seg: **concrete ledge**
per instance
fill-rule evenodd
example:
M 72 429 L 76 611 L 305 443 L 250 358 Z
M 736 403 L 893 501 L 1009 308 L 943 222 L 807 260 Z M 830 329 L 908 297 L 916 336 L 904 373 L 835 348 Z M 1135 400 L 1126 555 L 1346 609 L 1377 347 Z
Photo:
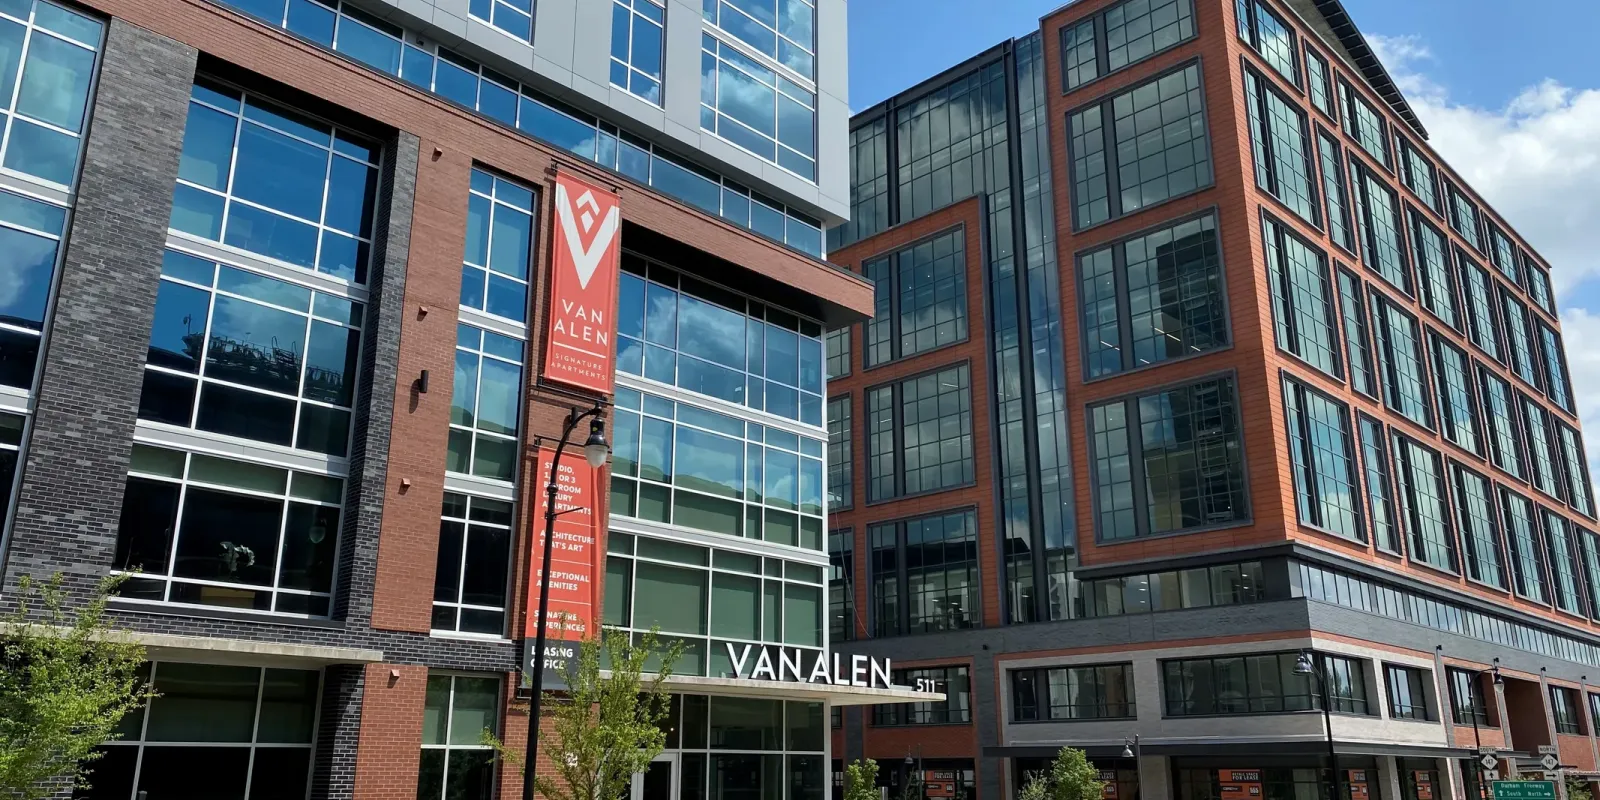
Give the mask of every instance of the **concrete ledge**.
M 381 662 L 384 654 L 381 650 L 360 648 L 305 645 L 195 636 L 134 632 L 121 632 L 130 640 L 146 646 L 150 661 L 176 661 L 215 664 L 237 664 L 257 666 L 271 666 L 277 664 L 300 667 Z

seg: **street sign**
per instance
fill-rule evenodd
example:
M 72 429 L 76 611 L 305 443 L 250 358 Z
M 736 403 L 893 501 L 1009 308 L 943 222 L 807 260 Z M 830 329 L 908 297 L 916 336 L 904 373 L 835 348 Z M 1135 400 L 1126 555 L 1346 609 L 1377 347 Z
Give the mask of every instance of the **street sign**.
M 1554 745 L 1538 745 L 1536 752 L 1541 755 L 1546 754 L 1550 754 L 1554 755 L 1559 753 L 1558 747 Z
M 1484 754 L 1480 760 L 1480 762 L 1485 770 L 1493 770 L 1497 765 L 1499 760 L 1498 757 L 1492 754 Z
M 1556 770 L 1559 765 L 1559 760 L 1555 755 L 1547 753 L 1540 760 L 1540 765 L 1547 771 L 1551 771 Z
M 1500 780 L 1500 771 L 1497 769 L 1488 769 L 1484 771 L 1484 779 L 1492 782 Z
M 1496 781 L 1491 784 L 1494 800 L 1556 800 L 1557 796 L 1554 782 L 1548 781 Z

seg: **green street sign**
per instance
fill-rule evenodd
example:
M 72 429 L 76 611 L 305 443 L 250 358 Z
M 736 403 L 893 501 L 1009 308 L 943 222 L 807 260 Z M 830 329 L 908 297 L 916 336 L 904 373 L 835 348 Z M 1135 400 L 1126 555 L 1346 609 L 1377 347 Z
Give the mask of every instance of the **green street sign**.
M 1554 782 L 1548 781 L 1496 781 L 1491 784 L 1494 800 L 1556 800 L 1557 796 Z

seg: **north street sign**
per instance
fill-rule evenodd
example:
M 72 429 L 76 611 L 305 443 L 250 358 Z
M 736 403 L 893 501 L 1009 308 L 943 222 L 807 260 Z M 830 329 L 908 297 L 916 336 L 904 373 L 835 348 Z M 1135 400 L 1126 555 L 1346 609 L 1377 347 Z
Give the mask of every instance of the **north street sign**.
M 1541 766 L 1547 771 L 1554 771 L 1559 765 L 1559 760 L 1554 754 L 1545 754 L 1540 760 Z
M 1497 756 L 1492 754 L 1486 754 L 1479 760 L 1485 770 L 1494 769 L 1497 765 L 1499 760 Z

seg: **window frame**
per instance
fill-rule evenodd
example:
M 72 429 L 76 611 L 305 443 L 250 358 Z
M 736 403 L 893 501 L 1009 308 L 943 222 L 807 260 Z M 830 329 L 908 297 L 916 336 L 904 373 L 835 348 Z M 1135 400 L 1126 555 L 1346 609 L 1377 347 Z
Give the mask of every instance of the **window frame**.
M 965 692 L 944 691 L 945 699 L 938 701 L 903 703 L 883 703 L 874 705 L 869 716 L 871 728 L 911 728 L 933 726 L 968 726 L 973 724 L 971 668 L 966 663 L 937 666 L 919 666 L 894 670 L 891 679 L 894 684 L 903 686 L 931 678 L 948 686 L 957 679 L 966 683 Z M 961 719 L 950 719 L 958 715 Z
M 1365 544 L 1367 540 L 1367 526 L 1362 504 L 1355 496 L 1360 493 L 1361 477 L 1349 405 L 1285 371 L 1280 369 L 1280 383 L 1285 416 L 1284 421 L 1291 473 L 1294 478 L 1296 520 L 1300 525 L 1340 538 Z M 1343 435 L 1343 453 L 1347 474 L 1343 476 L 1325 476 L 1318 474 L 1320 467 L 1328 465 L 1327 459 L 1318 455 L 1315 444 L 1326 437 L 1313 433 L 1314 422 L 1307 406 L 1312 395 L 1337 409 Z M 1353 535 L 1347 535 L 1326 524 L 1326 519 L 1308 519 L 1307 516 L 1323 517 L 1328 500 L 1318 488 L 1327 481 L 1342 481 L 1349 491 L 1353 504 L 1348 510 L 1353 527 Z M 1291 400 L 1299 410 L 1298 424 L 1292 424 Z M 1318 510 L 1310 515 L 1303 510 L 1307 507 Z
M 1345 149 L 1339 138 L 1319 122 L 1314 125 L 1317 148 L 1318 173 L 1321 181 L 1324 218 L 1329 236 L 1337 247 L 1349 254 L 1359 263 L 1360 258 L 1358 236 L 1354 214 L 1354 201 L 1348 179 L 1349 173 L 1346 163 Z M 1329 189 L 1337 189 L 1338 214 L 1334 210 L 1335 194 Z M 1332 152 L 1328 152 L 1324 145 L 1331 148 Z M 1330 157 L 1335 163 L 1329 165 Z
M 1155 224 L 1103 244 L 1074 253 L 1075 273 L 1080 301 L 1078 318 L 1083 383 L 1091 383 L 1233 349 L 1233 330 L 1227 280 L 1226 260 L 1223 253 L 1217 209 L 1213 206 L 1205 210 Z M 1209 348 L 1141 365 L 1134 363 L 1133 324 L 1128 283 L 1127 245 L 1156 234 L 1176 229 L 1190 222 L 1202 221 L 1201 231 L 1205 231 L 1204 222 L 1207 218 L 1211 221 L 1210 236 L 1215 249 L 1215 277 L 1222 320 L 1224 340 Z M 1085 292 L 1087 260 L 1103 252 L 1109 252 L 1112 260 L 1111 272 L 1116 305 L 1118 342 L 1123 367 L 1100 375 L 1090 375 L 1092 353 L 1088 348 L 1091 336 Z
M 1416 206 L 1406 203 L 1402 215 L 1407 224 L 1407 239 L 1411 247 L 1410 259 L 1414 267 L 1414 279 L 1422 308 L 1449 328 L 1459 332 L 1464 328 L 1462 322 L 1463 312 L 1459 298 L 1460 294 L 1450 260 L 1450 241 L 1447 235 L 1426 219 Z M 1430 233 L 1435 237 L 1435 242 L 1439 245 L 1437 271 L 1425 266 L 1429 261 L 1423 256 L 1428 252 L 1423 237 Z M 1447 296 L 1439 297 L 1441 291 Z
M 1451 722 L 1456 725 L 1476 724 L 1485 727 L 1491 727 L 1486 696 L 1482 686 L 1483 672 L 1458 667 L 1446 666 L 1446 673 L 1451 702 Z M 1462 688 L 1466 689 L 1467 698 L 1461 698 Z
M 1445 441 L 1477 456 L 1485 456 L 1485 434 L 1482 413 L 1482 403 L 1475 389 L 1471 359 L 1466 352 L 1440 333 L 1430 328 L 1427 332 L 1427 346 L 1433 371 L 1435 413 L 1438 429 Z M 1452 388 L 1458 388 L 1464 393 L 1466 406 L 1463 410 L 1468 418 L 1468 430 L 1458 433 L 1455 421 L 1455 405 L 1450 397 Z M 1450 378 L 1446 353 L 1453 355 L 1461 366 L 1461 387 L 1453 387 Z
M 1336 83 L 1340 110 L 1341 129 L 1346 137 L 1365 153 L 1379 163 L 1385 171 L 1392 172 L 1392 149 L 1388 132 L 1390 124 L 1383 112 L 1375 105 L 1369 102 L 1351 82 L 1340 76 Z M 1379 127 L 1375 137 L 1377 142 L 1381 144 L 1384 151 L 1381 157 L 1367 149 L 1359 131 L 1360 118 L 1355 112 L 1357 102 L 1372 114 Z
M 853 510 L 856 481 L 854 451 L 855 422 L 854 417 L 854 393 L 847 393 L 830 397 L 824 401 L 824 422 L 828 433 L 824 448 L 824 498 L 826 503 L 825 512 Z M 831 413 L 835 404 L 842 404 L 844 411 L 838 433 L 834 432 L 835 415 Z M 842 478 L 845 491 L 842 495 L 835 495 L 833 481 L 836 473 Z M 840 441 L 835 442 L 836 435 Z
M 1346 370 L 1339 341 L 1342 337 L 1342 314 L 1336 307 L 1336 289 L 1330 273 L 1330 258 L 1322 248 L 1297 234 L 1294 229 L 1263 208 L 1261 212 L 1261 222 L 1272 316 L 1274 323 L 1274 340 L 1277 351 L 1290 356 L 1305 366 L 1340 382 L 1344 382 Z M 1289 258 L 1287 244 L 1292 241 L 1318 259 L 1316 278 L 1321 288 L 1326 340 L 1322 344 L 1301 334 L 1305 314 L 1298 302 L 1304 293 L 1294 281 L 1296 263 Z M 1303 351 L 1308 347 L 1321 347 L 1329 353 L 1333 362 L 1331 370 L 1323 368 L 1302 353 L 1290 348 L 1291 344 Z M 1274 251 L 1279 258 L 1272 258 Z
M 1228 382 L 1235 417 L 1233 421 L 1238 435 L 1240 465 L 1248 463 L 1244 431 L 1239 421 L 1240 414 L 1237 372 L 1231 369 L 1206 374 L 1157 386 L 1143 388 L 1083 406 L 1085 430 L 1090 432 L 1087 443 L 1095 538 L 1097 544 L 1112 544 L 1219 530 L 1250 525 L 1254 520 L 1249 469 L 1241 469 L 1240 476 L 1241 509 L 1239 518 L 1228 521 L 1153 533 L 1148 519 L 1148 501 L 1145 497 L 1142 460 L 1134 455 L 1143 451 L 1137 405 L 1141 398 L 1187 389 L 1200 384 L 1222 382 Z M 1102 510 L 1100 503 L 1099 479 L 1094 466 L 1098 454 L 1094 442 L 1094 413 L 1097 409 L 1122 403 L 1127 422 L 1130 474 L 1134 488 L 1133 499 L 1134 535 L 1126 538 L 1106 538 L 1101 524 Z
M 1216 185 L 1215 148 L 1209 122 L 1209 106 L 1201 57 L 1196 56 L 1153 75 L 1144 80 L 1068 109 L 1065 113 L 1065 135 L 1068 196 L 1073 197 L 1076 193 L 1078 182 L 1076 149 L 1073 144 L 1072 123 L 1073 118 L 1091 109 L 1099 109 L 1101 114 L 1100 129 L 1102 140 L 1102 153 L 1106 166 L 1103 178 L 1106 182 L 1107 218 L 1091 223 L 1083 223 L 1076 200 L 1072 204 L 1070 219 L 1073 233 L 1079 233 L 1204 191 Z M 1121 165 L 1115 155 L 1117 150 L 1113 106 L 1117 99 L 1174 74 L 1181 73 L 1191 68 L 1196 70 L 1199 113 L 1205 140 L 1207 180 L 1199 182 L 1192 188 L 1131 210 L 1123 208 L 1121 200 L 1122 189 L 1117 174 Z
M 1450 494 L 1448 474 L 1444 457 L 1438 450 L 1399 430 L 1391 429 L 1390 438 L 1394 468 L 1398 512 L 1410 562 L 1434 570 L 1452 575 L 1461 575 L 1460 554 L 1454 520 L 1449 507 Z M 1417 501 L 1410 496 L 1419 488 L 1411 485 L 1412 479 L 1424 477 L 1410 462 L 1411 456 L 1417 455 L 1419 450 L 1422 457 L 1432 462 L 1434 491 L 1442 516 L 1436 521 L 1443 529 L 1441 542 L 1445 549 L 1449 564 L 1437 564 L 1427 559 L 1427 546 L 1419 547 L 1419 543 L 1426 543 L 1425 525 Z
M 1429 701 L 1432 687 L 1432 671 L 1421 667 L 1384 662 L 1383 668 L 1389 719 L 1425 722 L 1435 722 L 1438 715 L 1433 712 L 1432 705 Z M 1405 689 L 1410 690 L 1403 695 L 1398 678 L 1404 678 Z
M 1311 118 L 1304 110 L 1299 100 L 1288 97 L 1268 78 L 1245 58 L 1242 62 L 1244 93 L 1252 146 L 1251 150 L 1256 188 L 1274 200 L 1284 210 L 1320 231 L 1325 230 L 1325 223 L 1322 216 L 1323 204 L 1318 154 L 1314 151 L 1316 140 Z M 1279 151 L 1280 140 L 1273 133 L 1272 98 L 1295 117 L 1301 142 L 1299 153 L 1303 174 L 1309 217 L 1302 214 L 1285 197 L 1287 191 L 1278 165 L 1287 159 Z
M 452 742 L 457 679 L 493 680 L 497 688 L 497 697 L 493 708 L 495 715 L 491 733 L 497 733 L 503 729 L 506 715 L 504 711 L 506 690 L 505 681 L 499 674 L 474 673 L 451 670 L 429 669 L 425 685 L 435 677 L 448 678 L 450 687 L 445 699 L 444 718 L 444 744 L 426 744 L 426 729 L 419 745 L 421 751 L 437 750 L 445 753 L 445 769 L 440 772 L 440 796 L 449 797 L 448 788 L 450 784 L 449 757 L 454 750 L 488 751 L 491 756 L 489 765 L 491 785 L 498 785 L 501 771 L 492 746 L 483 743 L 457 744 Z M 428 775 L 425 769 L 418 769 L 418 788 L 419 796 L 422 789 L 421 781 Z M 425 690 L 424 707 L 427 705 Z
M 454 523 L 460 526 L 461 549 L 454 559 L 458 569 L 455 579 L 455 601 L 438 600 L 439 576 L 436 569 L 432 609 L 435 616 L 430 621 L 430 633 L 442 635 L 505 640 L 512 619 L 513 603 L 513 587 L 512 552 L 515 546 L 515 506 L 513 501 L 445 489 L 445 505 L 441 512 L 441 529 L 445 524 Z M 501 581 L 502 600 L 499 608 L 468 603 L 465 599 L 468 562 L 472 553 L 471 538 L 478 527 L 505 531 L 505 539 Z M 462 623 L 468 611 L 497 613 L 501 615 L 500 630 L 495 633 L 464 631 Z M 476 518 L 472 512 L 475 501 L 504 504 L 511 521 L 503 524 Z M 434 626 L 441 608 L 452 611 L 455 626 L 448 628 Z M 453 494 L 462 498 L 462 516 L 456 517 L 443 513 L 450 508 L 448 496 Z M 441 530 L 439 556 L 443 557 L 443 534 Z
M 1421 206 L 1429 209 L 1436 215 L 1443 216 L 1440 180 L 1437 166 L 1413 144 L 1397 126 L 1394 133 L 1398 158 L 1398 176 L 1401 184 L 1418 202 Z M 1419 166 L 1425 170 L 1429 192 L 1433 198 L 1431 203 L 1414 185 L 1416 179 L 1415 168 Z
M 934 367 L 865 388 L 863 394 L 865 408 L 863 438 L 866 444 L 866 507 L 903 499 L 924 496 L 966 488 L 976 484 L 979 459 L 976 449 L 977 412 L 971 361 L 966 359 Z M 968 424 L 963 437 L 971 442 L 972 450 L 969 467 L 970 477 L 958 483 L 910 492 L 906 487 L 906 446 L 904 442 L 905 410 L 904 385 L 920 379 L 963 368 L 966 372 L 966 415 Z M 888 494 L 876 495 L 874 485 L 880 477 L 877 473 L 873 445 L 874 428 L 872 403 L 874 394 L 883 390 L 890 391 L 891 452 L 892 474 L 888 476 L 893 488 Z
M 1089 15 L 1077 18 L 1058 26 L 1056 35 L 1060 60 L 1057 67 L 1062 96 L 1081 90 L 1085 87 L 1140 64 L 1193 40 L 1199 35 L 1199 22 L 1195 19 L 1193 0 L 1178 0 L 1188 4 L 1190 25 L 1194 30 L 1188 35 L 1163 48 L 1157 49 L 1146 55 L 1115 68 L 1110 68 L 1105 18 L 1110 12 L 1123 6 L 1128 0 L 1101 9 Z M 1069 68 L 1066 62 L 1069 48 L 1064 45 L 1067 32 L 1085 24 L 1091 25 L 1091 35 L 1094 47 L 1095 76 L 1074 84 L 1067 82 Z M 1182 15 L 1181 8 L 1178 16 L 1181 21 Z
M 1502 472 L 1522 482 L 1527 482 L 1529 469 L 1524 444 L 1524 433 L 1520 422 L 1517 395 L 1509 381 L 1481 362 L 1473 359 L 1481 408 L 1485 409 L 1485 439 L 1488 446 L 1488 455 L 1491 465 Z M 1491 408 L 1491 381 L 1503 388 L 1505 408 L 1500 409 Z M 1501 437 L 1501 426 L 1509 426 L 1507 433 L 1512 450 L 1509 454 L 1503 452 Z M 1510 459 L 1511 467 L 1502 462 Z
M 827 537 L 829 564 L 824 590 L 826 595 L 826 641 L 830 646 L 836 642 L 856 640 L 860 638 L 857 625 L 861 620 L 855 593 L 856 585 L 855 543 L 853 526 L 828 530 Z M 842 589 L 837 607 L 846 617 L 845 624 L 836 631 L 834 625 L 836 583 Z M 837 549 L 833 546 L 836 541 L 846 546 Z
M 965 505 L 896 519 L 874 522 L 867 527 L 866 549 L 868 580 L 868 638 L 879 638 L 946 633 L 953 631 L 987 628 L 983 613 L 984 601 L 980 568 L 982 560 L 977 506 Z M 964 609 L 969 625 L 950 628 L 928 628 L 926 621 L 919 622 L 915 631 L 912 621 L 911 567 L 907 556 L 909 549 L 907 527 L 910 523 L 947 517 L 964 514 L 971 526 L 971 558 L 966 568 L 972 580 L 965 593 L 972 601 L 971 607 Z M 884 549 L 873 545 L 873 534 L 884 528 L 893 528 L 895 564 L 892 575 L 882 575 L 875 564 L 877 552 Z M 882 602 L 877 589 L 881 580 L 891 580 L 895 586 L 894 609 L 897 618 L 891 624 L 881 620 Z M 944 591 L 948 594 L 951 590 L 947 586 Z
M 1357 410 L 1356 441 L 1361 451 L 1362 486 L 1366 501 L 1366 509 L 1373 543 L 1377 550 L 1403 557 L 1407 544 L 1399 520 L 1394 473 L 1389 444 L 1389 428 L 1377 417 L 1365 411 Z M 1374 504 L 1380 499 L 1374 488 L 1374 480 L 1382 480 L 1382 485 L 1375 488 L 1382 489 L 1383 515 L 1387 520 L 1387 535 L 1381 537 L 1376 527 L 1378 515 Z M 1369 430 L 1376 434 L 1377 441 L 1369 441 L 1368 436 Z
M 1302 37 L 1306 63 L 1302 66 L 1308 98 L 1312 108 L 1323 114 L 1325 118 L 1337 125 L 1337 100 L 1334 85 L 1335 74 L 1332 69 L 1331 63 L 1309 40 Z M 1313 60 L 1318 63 L 1321 76 L 1321 90 L 1325 100 L 1326 107 L 1316 101 L 1317 88 L 1310 64 Z
M 1578 690 L 1570 687 L 1558 685 L 1549 685 L 1549 701 L 1552 724 L 1557 735 L 1585 735 L 1584 715 L 1578 695 Z
M 1528 497 L 1503 485 L 1497 485 L 1499 508 L 1508 548 L 1508 561 L 1511 567 L 1511 588 L 1517 598 L 1549 608 L 1552 606 L 1549 569 L 1544 556 L 1542 527 L 1537 504 Z M 1527 528 L 1525 541 L 1515 531 L 1513 521 L 1519 517 L 1512 511 L 1512 507 L 1519 504 L 1527 511 Z M 1536 574 L 1529 575 L 1526 570 L 1531 566 Z
M 620 16 L 625 15 L 628 23 L 627 42 L 627 59 L 619 59 L 614 49 L 609 54 L 611 86 L 620 89 L 639 99 L 657 106 L 663 105 L 662 90 L 664 85 L 666 44 L 665 33 L 667 10 L 663 2 L 656 0 L 613 0 L 612 13 L 611 46 L 615 47 L 617 35 L 616 27 Z M 661 39 L 659 63 L 655 65 L 656 72 L 652 74 L 634 64 L 636 34 L 641 21 L 648 25 L 653 25 Z M 632 84 L 640 78 L 654 82 L 655 99 L 635 90 Z M 641 4 L 658 10 L 660 18 L 655 20 L 648 14 L 639 10 Z M 616 69 L 619 65 L 625 71 L 627 86 L 616 82 Z
M 1497 293 L 1498 281 L 1491 276 L 1488 270 L 1473 260 L 1460 246 L 1450 243 L 1457 270 L 1463 310 L 1467 319 L 1466 332 L 1468 340 L 1480 352 L 1502 366 L 1509 365 L 1507 333 L 1500 328 L 1501 304 Z M 1477 277 L 1483 288 L 1483 296 L 1478 298 L 1472 277 Z M 1484 342 L 1494 345 L 1492 351 Z
M 1368 294 L 1372 322 L 1371 329 L 1380 333 L 1375 338 L 1376 365 L 1380 376 L 1378 383 L 1382 391 L 1384 408 L 1429 431 L 1437 431 L 1437 420 L 1434 416 L 1434 404 L 1425 336 L 1426 326 L 1412 313 L 1380 291 L 1373 291 L 1369 288 Z M 1409 356 L 1416 364 L 1416 380 L 1422 396 L 1415 398 L 1425 419 L 1421 420 L 1411 416 L 1400 407 L 1404 397 L 1396 398 L 1396 384 L 1391 384 L 1391 372 L 1395 381 L 1400 379 L 1397 363 L 1396 342 L 1389 333 L 1392 327 L 1390 318 L 1376 312 L 1381 304 L 1411 323 L 1412 329 L 1413 352 Z
M 1388 183 L 1386 178 L 1372 169 L 1360 158 L 1347 155 L 1348 172 L 1350 177 L 1351 209 L 1360 262 L 1365 269 L 1409 299 L 1416 296 L 1416 276 L 1410 264 L 1407 227 L 1401 198 Z M 1378 254 L 1381 250 L 1372 219 L 1376 219 L 1370 190 L 1374 184 L 1392 201 L 1390 228 L 1395 233 L 1394 254 L 1402 281 L 1398 284 L 1382 271 Z
M 1448 205 L 1447 219 L 1452 230 L 1476 252 L 1487 257 L 1491 256 L 1484 243 L 1483 222 L 1483 213 L 1478 204 L 1463 191 L 1457 182 L 1441 177 L 1441 182 L 1445 188 L 1445 199 Z M 1472 212 L 1472 232 L 1465 231 L 1466 222 L 1459 218 L 1467 209 Z M 1458 204 L 1466 204 L 1464 209 Z
M 1301 35 L 1284 17 L 1262 0 L 1235 0 L 1236 36 L 1268 66 L 1281 79 L 1298 89 L 1303 89 L 1303 67 L 1296 55 L 1300 50 Z M 1262 49 L 1261 44 L 1265 40 L 1261 33 L 1259 15 L 1264 12 L 1281 27 L 1287 36 L 1288 57 L 1291 75 L 1284 75 Z M 1247 18 L 1238 16 L 1241 10 L 1249 10 Z
M 975 320 L 970 296 L 972 288 L 969 272 L 969 238 L 966 222 L 958 223 L 862 260 L 859 274 L 876 288 L 880 283 L 886 286 L 887 303 L 886 316 L 882 322 L 876 322 L 876 313 L 862 323 L 863 339 L 863 368 L 864 372 L 935 353 L 971 342 L 973 325 L 983 323 L 984 319 Z M 906 289 L 901 280 L 901 260 L 920 246 L 934 247 L 944 237 L 954 237 L 952 254 L 958 267 L 953 279 L 958 291 L 961 312 L 959 319 L 963 332 L 957 339 L 909 353 L 904 352 L 903 340 L 908 333 L 902 329 L 903 314 L 902 301 Z M 870 340 L 874 327 L 882 325 L 889 355 L 881 361 L 874 358 L 874 345 Z M 869 276 L 868 267 L 883 263 L 887 279 L 880 282 Z M 927 267 L 943 259 L 931 255 Z M 929 287 L 943 281 L 937 277 Z
M 1500 521 L 1494 483 L 1491 479 L 1461 462 L 1450 458 L 1446 466 L 1451 491 L 1450 496 L 1454 501 L 1455 524 L 1461 547 L 1463 574 L 1471 581 L 1502 591 L 1507 590 L 1507 555 L 1504 550 L 1504 537 Z M 1483 520 L 1489 527 L 1488 532 L 1471 530 L 1476 524 L 1467 524 L 1469 519 L 1466 481 L 1477 480 L 1484 492 L 1483 499 L 1487 515 Z M 1486 580 L 1476 573 L 1482 572 L 1483 560 L 1478 551 L 1485 543 L 1492 548 L 1494 580 Z
M 1108 663 L 1068 664 L 1010 670 L 1006 671 L 1010 692 L 1010 723 L 1102 722 L 1109 720 L 1128 720 L 1137 718 L 1137 701 L 1134 689 L 1134 666 L 1132 662 L 1106 662 Z M 1054 712 L 1057 706 L 1051 702 L 1051 673 L 1062 672 L 1067 675 L 1080 669 L 1094 672 L 1097 685 L 1104 686 L 1100 670 L 1118 669 L 1123 678 L 1126 701 L 1120 704 L 1105 702 L 1103 697 L 1092 706 L 1095 714 L 1088 716 L 1057 716 Z M 1025 676 L 1032 681 L 1034 694 L 1033 715 L 1024 716 L 1019 680 Z M 1064 708 L 1086 708 L 1085 703 L 1058 707 Z M 1119 709 L 1125 713 L 1119 714 L 1109 713 Z

